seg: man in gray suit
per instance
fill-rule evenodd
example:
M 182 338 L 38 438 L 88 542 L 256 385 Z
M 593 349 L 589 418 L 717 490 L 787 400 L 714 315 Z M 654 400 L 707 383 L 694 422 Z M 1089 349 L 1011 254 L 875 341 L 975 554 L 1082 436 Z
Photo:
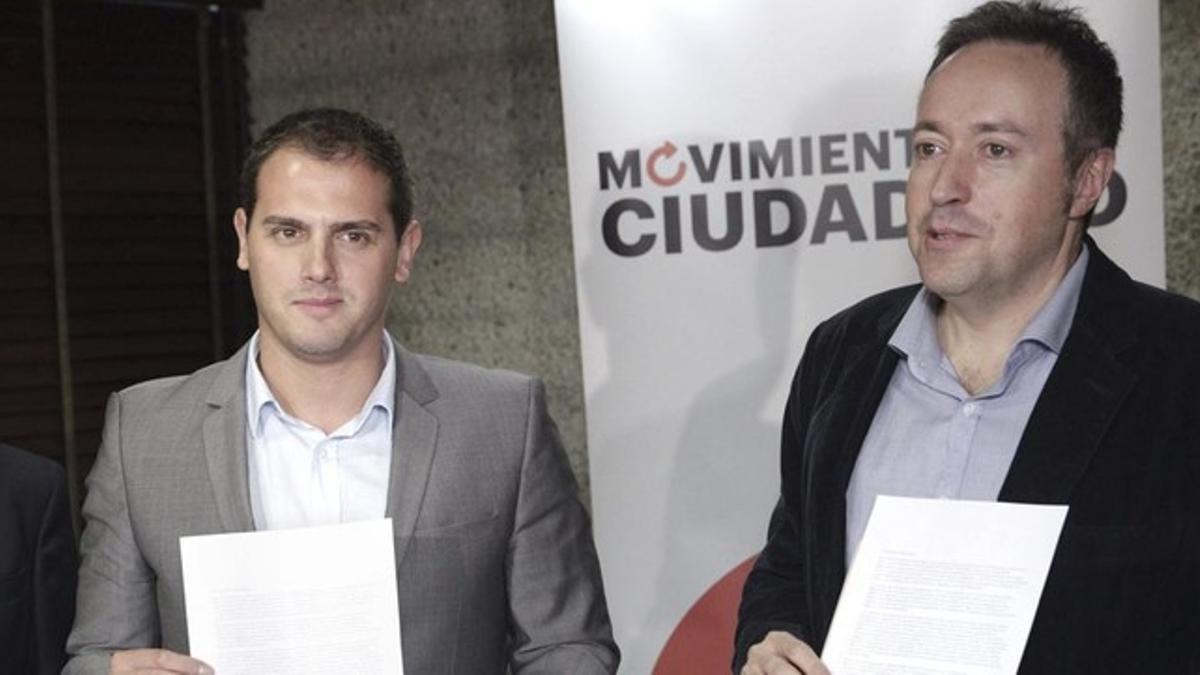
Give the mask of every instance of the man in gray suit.
M 181 536 L 329 524 L 389 516 L 394 524 L 403 659 L 407 673 L 613 673 L 618 664 L 588 520 L 545 403 L 542 385 L 526 376 L 412 354 L 393 341 L 383 328 L 391 289 L 409 278 L 423 232 L 412 214 L 408 173 L 395 138 L 372 121 L 347 111 L 324 109 L 295 112 L 268 129 L 252 148 L 243 171 L 243 207 L 235 213 L 240 268 L 250 273 L 260 330 L 234 357 L 186 376 L 152 381 L 118 392 L 109 401 L 102 447 L 88 482 L 77 617 L 69 642 L 68 673 L 208 673 L 212 669 L 189 656 L 179 548 Z

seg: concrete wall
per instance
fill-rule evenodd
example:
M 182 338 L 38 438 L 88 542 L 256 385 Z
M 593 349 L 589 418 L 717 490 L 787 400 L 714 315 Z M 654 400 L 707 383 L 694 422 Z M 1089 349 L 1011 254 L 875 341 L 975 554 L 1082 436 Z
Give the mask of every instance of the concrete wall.
M 1195 0 L 1161 0 L 1161 42 L 1164 152 L 1164 186 L 1166 206 L 1167 285 L 1170 289 L 1200 300 L 1200 3 Z
M 552 2 L 548 0 L 265 0 L 265 8 L 248 16 L 248 65 L 254 130 L 301 106 L 335 105 L 359 109 L 394 129 L 405 145 L 417 181 L 417 209 L 428 234 L 413 281 L 395 296 L 390 330 L 414 350 L 539 374 L 547 382 L 551 408 L 586 492 L 585 430 L 563 137 Z M 1200 299 L 1200 4 L 1193 0 L 1162 0 L 1162 47 L 1169 287 Z
M 426 229 L 413 280 L 394 295 L 390 328 L 403 343 L 417 351 L 536 374 L 546 381 L 550 406 L 578 475 L 586 486 L 585 432 L 565 161 L 552 2 L 266 0 L 263 11 L 249 13 L 247 39 L 253 133 L 296 107 L 332 104 L 360 110 L 394 130 L 404 145 L 416 183 L 417 216 Z

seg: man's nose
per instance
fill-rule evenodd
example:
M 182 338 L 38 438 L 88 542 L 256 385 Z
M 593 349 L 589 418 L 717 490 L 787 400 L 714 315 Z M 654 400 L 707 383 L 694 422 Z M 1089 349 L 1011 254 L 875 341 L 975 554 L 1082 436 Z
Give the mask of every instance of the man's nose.
M 307 243 L 304 254 L 302 274 L 305 281 L 320 283 L 328 282 L 336 279 L 336 267 L 334 259 L 334 245 L 331 237 L 319 236 L 314 236 Z
M 936 205 L 943 205 L 969 201 L 971 194 L 971 187 L 973 179 L 974 165 L 970 158 L 962 156 L 958 153 L 949 152 L 939 164 L 931 191 L 932 202 Z

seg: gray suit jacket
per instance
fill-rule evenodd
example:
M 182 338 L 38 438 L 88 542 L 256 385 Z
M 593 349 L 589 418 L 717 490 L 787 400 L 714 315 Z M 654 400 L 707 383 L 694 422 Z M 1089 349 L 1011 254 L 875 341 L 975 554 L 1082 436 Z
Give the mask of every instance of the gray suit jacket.
M 578 500 L 574 479 L 545 406 L 542 383 L 528 377 L 409 353 L 397 345 L 397 380 L 391 469 L 386 512 L 394 523 L 403 659 L 409 675 L 503 673 L 507 664 L 514 674 L 613 673 L 619 658 L 612 636 L 587 514 Z M 102 446 L 88 482 L 76 622 L 67 645 L 72 657 L 64 673 L 105 673 L 112 650 L 154 646 L 188 652 L 179 545 L 181 536 L 254 530 L 247 473 L 245 391 L 245 347 L 234 356 L 189 375 L 143 383 L 114 394 L 109 402 Z

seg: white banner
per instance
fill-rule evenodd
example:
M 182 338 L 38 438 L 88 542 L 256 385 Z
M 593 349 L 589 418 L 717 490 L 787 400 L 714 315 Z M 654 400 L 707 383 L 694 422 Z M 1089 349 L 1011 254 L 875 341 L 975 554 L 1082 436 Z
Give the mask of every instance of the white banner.
M 778 494 L 778 433 L 786 388 L 808 334 L 818 321 L 872 293 L 917 279 L 903 236 L 905 181 L 916 99 L 943 27 L 977 3 L 965 0 L 924 0 L 830 3 L 757 0 L 556 0 L 596 537 L 625 673 L 688 673 L 726 672 L 740 573 L 716 583 L 762 547 L 768 514 Z M 1083 3 L 1089 22 L 1115 50 L 1125 79 L 1126 123 L 1118 152 L 1119 184 L 1102 203 L 1092 231 L 1104 249 L 1137 278 L 1162 286 L 1164 270 L 1157 3 L 1092 0 Z M 661 656 L 671 634 L 675 651 Z

